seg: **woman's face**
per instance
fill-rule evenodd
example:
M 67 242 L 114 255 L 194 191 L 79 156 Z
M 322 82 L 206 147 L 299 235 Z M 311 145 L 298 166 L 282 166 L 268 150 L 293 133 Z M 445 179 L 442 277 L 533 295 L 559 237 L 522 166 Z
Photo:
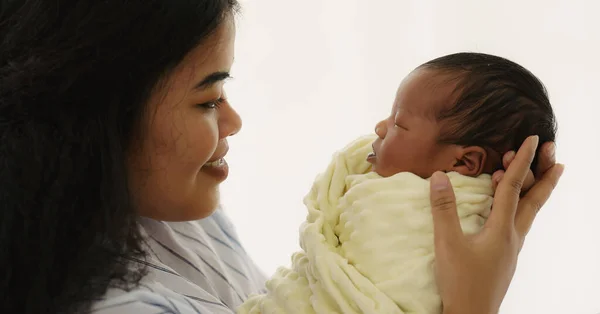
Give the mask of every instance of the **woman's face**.
M 233 19 L 226 19 L 213 35 L 191 52 L 165 81 L 157 87 L 150 100 L 147 112 L 143 120 L 141 142 L 132 149 L 129 160 L 130 178 L 130 186 L 136 206 L 140 215 L 158 220 L 171 221 L 183 221 L 200 219 L 209 216 L 217 207 L 219 199 L 218 185 L 226 179 L 229 170 L 223 158 L 228 150 L 227 137 L 237 133 L 241 127 L 241 119 L 226 99 L 223 85 L 233 63 L 235 31 Z

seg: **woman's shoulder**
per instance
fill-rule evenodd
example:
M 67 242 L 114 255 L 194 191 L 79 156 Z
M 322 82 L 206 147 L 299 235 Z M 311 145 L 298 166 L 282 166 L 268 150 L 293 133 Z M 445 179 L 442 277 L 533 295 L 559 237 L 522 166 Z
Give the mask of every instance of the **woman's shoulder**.
M 94 304 L 92 313 L 105 314 L 130 313 L 230 313 L 251 294 L 263 292 L 265 277 L 244 250 L 240 243 L 234 227 L 226 216 L 219 210 L 211 216 L 198 221 L 182 222 L 164 222 L 147 219 L 140 219 L 143 234 L 147 237 L 148 253 L 146 259 L 132 261 L 146 265 L 148 272 L 137 288 L 129 291 L 115 288 L 109 289 L 104 298 Z
M 132 262 L 145 266 L 148 271 L 137 288 L 129 291 L 115 288 L 109 289 L 104 298 L 96 303 L 92 313 L 106 314 L 131 313 L 230 313 L 246 299 L 248 295 L 264 291 L 264 276 L 245 252 L 238 239 L 233 226 L 226 216 L 220 210 L 211 216 L 198 221 L 180 222 L 164 222 L 144 218 L 140 219 L 142 234 L 146 237 L 147 255 L 144 259 L 133 259 Z
M 237 234 L 236 229 L 222 209 L 218 209 L 210 216 L 201 220 L 184 222 L 162 222 L 146 219 L 141 221 L 145 232 L 151 234 L 148 241 L 153 255 L 157 255 L 156 259 L 178 273 L 185 274 L 188 279 L 190 274 L 200 273 L 201 279 L 211 279 L 216 282 L 212 286 L 223 286 L 222 279 L 227 281 L 225 285 L 233 284 L 239 288 L 239 292 L 245 295 L 261 291 L 264 287 L 266 277 L 245 250 Z
M 137 288 L 127 291 L 111 287 L 103 299 L 96 302 L 92 305 L 91 313 L 97 314 L 148 313 L 169 313 L 192 314 L 202 313 L 233 314 L 232 310 L 208 294 L 206 298 L 187 296 L 176 293 L 166 288 L 158 283 L 142 283 Z

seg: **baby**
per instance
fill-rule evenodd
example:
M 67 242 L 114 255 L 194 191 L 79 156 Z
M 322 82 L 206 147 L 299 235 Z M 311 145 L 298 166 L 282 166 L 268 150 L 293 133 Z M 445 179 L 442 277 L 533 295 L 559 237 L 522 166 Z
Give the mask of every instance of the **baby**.
M 432 314 L 443 312 L 434 278 L 434 249 L 428 178 L 437 170 L 447 172 L 454 188 L 461 225 L 465 233 L 474 233 L 481 229 L 491 209 L 492 200 L 491 173 L 502 167 L 501 158 L 506 151 L 517 150 L 528 135 L 539 135 L 540 142 L 555 141 L 556 127 L 555 118 L 544 87 L 536 77 L 521 66 L 500 57 L 475 53 L 457 53 L 426 62 L 408 75 L 399 87 L 390 115 L 376 125 L 375 136 L 361 137 L 337 153 L 324 173 L 319 175 L 304 202 L 308 210 L 307 218 L 300 228 L 300 243 L 302 250 L 292 255 L 292 268 L 280 268 L 267 283 L 267 294 L 252 296 L 238 309 L 238 313 L 365 313 Z
M 556 127 L 554 115 L 544 86 L 532 73 L 517 64 L 499 57 L 475 53 L 459 53 L 432 60 L 420 66 L 405 78 L 398 90 L 390 116 L 378 123 L 375 131 L 379 138 L 373 143 L 373 153 L 367 158 L 377 173 L 385 177 L 402 172 L 411 172 L 423 178 L 429 178 L 436 170 L 455 171 L 461 174 L 474 177 L 484 173 L 490 174 L 502 167 L 501 158 L 507 151 L 516 150 L 529 135 L 539 135 L 541 143 L 555 140 Z M 531 167 L 537 165 L 535 159 Z

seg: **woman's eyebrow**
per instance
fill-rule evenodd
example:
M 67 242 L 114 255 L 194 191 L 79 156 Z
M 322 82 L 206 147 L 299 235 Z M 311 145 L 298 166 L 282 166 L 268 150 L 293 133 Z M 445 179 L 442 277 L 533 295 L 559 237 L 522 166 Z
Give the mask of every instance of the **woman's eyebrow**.
M 204 90 L 208 88 L 218 82 L 222 81 L 231 77 L 229 72 L 225 72 L 221 71 L 219 72 L 215 72 L 208 75 L 193 88 L 196 90 Z

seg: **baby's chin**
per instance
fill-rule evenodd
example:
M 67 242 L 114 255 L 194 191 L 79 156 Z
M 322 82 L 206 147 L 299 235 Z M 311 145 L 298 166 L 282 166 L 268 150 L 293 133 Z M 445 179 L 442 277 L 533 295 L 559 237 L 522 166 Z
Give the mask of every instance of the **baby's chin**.
M 398 172 L 394 173 L 387 171 L 385 171 L 385 168 L 381 169 L 383 167 L 377 167 L 376 165 L 372 165 L 370 171 L 371 172 L 377 173 L 379 176 L 384 177 L 388 177 L 392 176 Z
M 373 165 L 370 171 L 376 173 L 380 176 L 385 178 L 393 176 L 399 173 L 406 172 L 408 172 L 416 175 L 424 179 L 427 179 L 431 177 L 435 171 L 431 170 L 424 173 L 422 172 L 412 171 L 411 169 L 407 169 L 402 167 L 384 167 Z

